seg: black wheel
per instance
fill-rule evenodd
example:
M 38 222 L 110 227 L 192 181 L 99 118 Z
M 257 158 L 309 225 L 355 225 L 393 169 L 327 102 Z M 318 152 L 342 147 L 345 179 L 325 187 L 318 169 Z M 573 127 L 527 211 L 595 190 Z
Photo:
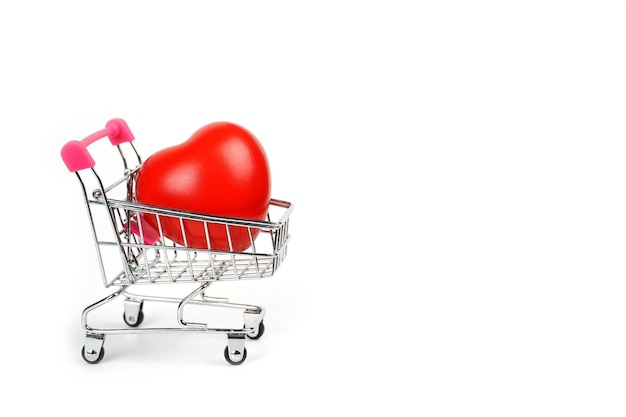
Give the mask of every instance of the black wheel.
M 224 354 L 226 361 L 232 365 L 238 365 L 242 364 L 245 360 L 247 356 L 247 351 L 245 347 L 244 348 L 243 353 L 240 360 L 236 361 L 232 360 L 230 357 L 228 347 L 227 345 L 224 351 Z
M 264 334 L 265 328 L 263 321 L 261 321 L 259 325 L 258 330 L 256 333 L 257 334 L 250 335 L 250 334 L 246 336 L 250 339 L 255 340 L 256 340 L 260 338 Z
M 87 357 L 85 350 L 85 346 L 83 346 L 81 353 L 82 356 L 84 360 L 88 363 L 92 364 L 96 364 L 101 361 L 104 356 L 104 347 L 101 347 L 100 352 L 97 358 L 93 359 Z
M 132 323 L 128 320 L 125 313 L 123 315 L 123 319 L 126 324 L 131 327 L 138 327 L 142 322 L 144 318 L 143 312 L 144 311 L 140 310 L 136 321 Z

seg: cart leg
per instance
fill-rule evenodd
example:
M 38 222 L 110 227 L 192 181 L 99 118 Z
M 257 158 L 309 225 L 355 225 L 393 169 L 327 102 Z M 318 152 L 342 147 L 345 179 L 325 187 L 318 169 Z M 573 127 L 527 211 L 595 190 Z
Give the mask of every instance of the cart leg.
M 82 350 L 82 356 L 85 361 L 92 364 L 98 363 L 103 358 L 104 354 L 104 350 L 103 346 L 104 340 L 104 335 L 96 335 L 88 334 L 85 338 L 85 344 Z
M 84 309 L 81 318 L 81 323 L 84 329 L 88 332 L 88 336 L 97 334 L 95 330 L 91 328 L 88 324 L 88 317 L 89 313 L 95 309 L 100 307 L 111 301 L 117 297 L 124 292 L 127 286 L 123 286 L 118 290 L 97 302 L 89 306 Z
M 231 364 L 236 365 L 243 363 L 246 358 L 247 352 L 245 346 L 245 334 L 228 334 L 228 343 L 224 352 L 225 357 L 227 361 Z

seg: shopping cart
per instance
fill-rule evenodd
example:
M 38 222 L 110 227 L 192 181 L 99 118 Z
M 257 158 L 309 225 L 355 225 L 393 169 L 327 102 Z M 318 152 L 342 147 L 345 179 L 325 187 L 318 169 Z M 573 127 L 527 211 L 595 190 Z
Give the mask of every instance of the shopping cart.
M 204 292 L 210 284 L 219 281 L 244 281 L 270 277 L 275 273 L 287 255 L 289 217 L 293 208 L 289 202 L 272 199 L 266 221 L 257 221 L 200 214 L 141 204 L 135 200 L 135 183 L 142 161 L 133 143 L 134 137 L 123 119 L 112 119 L 105 127 L 80 141 L 70 141 L 63 147 L 61 155 L 69 171 L 75 173 L 80 183 L 95 243 L 100 272 L 105 287 L 118 287 L 115 292 L 85 308 L 82 314 L 82 325 L 86 333 L 82 356 L 88 363 L 99 363 L 103 357 L 105 336 L 118 334 L 172 332 L 198 332 L 227 335 L 227 343 L 223 354 L 230 364 L 241 364 L 246 358 L 245 338 L 258 339 L 263 335 L 265 308 L 253 305 L 230 303 L 227 298 L 209 297 Z M 119 151 L 124 168 L 122 177 L 107 186 L 94 168 L 96 163 L 86 147 L 106 136 Z M 208 322 L 187 320 L 185 314 L 189 306 L 203 306 L 233 308 L 243 311 L 243 327 L 211 327 Z M 178 304 L 176 311 L 177 327 L 139 327 L 144 320 L 143 302 L 170 303 Z M 88 324 L 89 314 L 116 299 L 123 299 L 123 319 L 128 327 L 95 328 Z M 174 242 L 163 234 L 162 223 L 172 224 L 172 219 L 178 222 L 184 244 L 187 226 L 202 224 L 206 233 L 206 247 L 195 247 Z M 131 286 L 154 284 L 189 284 L 194 289 L 183 297 L 130 293 Z M 211 250 L 210 232 L 218 228 L 225 228 L 230 250 Z M 239 237 L 242 230 L 246 230 L 250 240 L 249 248 L 240 252 L 233 251 L 229 236 L 236 230 Z M 156 227 L 148 225 L 148 216 L 156 220 Z M 131 167 L 126 156 L 129 151 L 135 166 Z

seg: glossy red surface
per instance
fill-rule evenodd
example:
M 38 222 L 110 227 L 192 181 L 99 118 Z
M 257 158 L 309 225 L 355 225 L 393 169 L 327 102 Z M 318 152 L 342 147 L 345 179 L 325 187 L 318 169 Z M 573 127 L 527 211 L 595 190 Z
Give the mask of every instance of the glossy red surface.
M 215 122 L 200 128 L 186 141 L 178 145 L 163 149 L 150 156 L 143 164 L 138 174 L 136 186 L 136 197 L 140 203 L 204 214 L 256 220 L 265 220 L 271 196 L 271 178 L 268 160 L 261 144 L 249 131 L 238 125 L 227 122 Z M 187 242 L 185 246 L 203 248 L 207 247 L 204 223 L 188 221 L 184 225 Z M 230 250 L 225 226 L 212 224 L 209 229 L 211 248 L 217 250 Z M 230 234 L 233 251 L 243 251 L 252 244 L 246 227 L 230 227 Z M 185 244 L 178 219 L 161 217 L 161 225 L 164 235 L 180 244 Z M 157 229 L 156 217 L 146 215 L 146 221 Z M 259 230 L 253 230 L 253 238 Z

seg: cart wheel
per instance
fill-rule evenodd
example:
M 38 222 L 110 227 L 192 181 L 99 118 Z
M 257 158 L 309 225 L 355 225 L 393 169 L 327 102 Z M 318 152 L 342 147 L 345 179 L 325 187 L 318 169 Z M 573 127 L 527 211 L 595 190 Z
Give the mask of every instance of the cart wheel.
M 140 310 L 135 321 L 129 320 L 126 315 L 126 313 L 123 314 L 123 319 L 126 324 L 131 327 L 138 327 L 142 322 L 144 318 L 143 312 L 144 311 Z
M 248 338 L 253 340 L 257 340 L 258 339 L 264 334 L 265 328 L 263 321 L 261 321 L 256 332 L 257 333 L 252 333 L 247 335 Z
M 243 353 L 239 355 L 236 355 L 240 357 L 234 360 L 230 356 L 228 347 L 227 345 L 224 351 L 224 354 L 226 361 L 232 365 L 238 365 L 242 364 L 245 360 L 247 356 L 247 351 L 245 347 L 244 346 Z
M 81 354 L 83 358 L 86 362 L 91 364 L 95 364 L 101 361 L 104 356 L 104 347 L 100 347 L 100 352 L 98 356 L 94 358 L 92 356 L 94 355 L 88 355 L 86 352 L 85 346 L 83 346 L 82 349 Z

